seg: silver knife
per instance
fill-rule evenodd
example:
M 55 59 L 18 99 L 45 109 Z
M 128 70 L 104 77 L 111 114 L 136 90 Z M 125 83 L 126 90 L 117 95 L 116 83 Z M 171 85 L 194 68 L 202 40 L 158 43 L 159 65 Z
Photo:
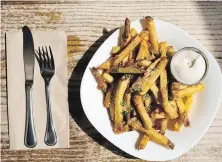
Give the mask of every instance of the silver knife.
M 34 46 L 32 34 L 28 26 L 24 26 L 22 29 L 23 33 L 23 54 L 24 64 L 25 78 L 25 82 L 26 102 L 26 119 L 25 128 L 24 143 L 26 147 L 32 148 L 36 146 L 37 142 L 35 131 L 35 128 L 33 118 L 33 105 L 32 100 L 33 102 L 32 93 L 33 80 L 34 72 L 34 63 L 35 59 Z

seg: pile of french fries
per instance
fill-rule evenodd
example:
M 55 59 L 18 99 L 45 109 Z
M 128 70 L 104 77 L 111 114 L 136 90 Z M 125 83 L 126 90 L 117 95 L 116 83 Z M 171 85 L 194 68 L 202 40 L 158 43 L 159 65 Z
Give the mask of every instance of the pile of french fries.
M 167 129 L 174 131 L 180 131 L 182 124 L 186 127 L 190 126 L 190 122 L 187 114 L 192 104 L 193 94 L 200 91 L 205 87 L 201 82 L 195 85 L 185 85 L 175 81 L 170 72 L 169 67 L 170 60 L 175 53 L 172 46 L 167 46 L 167 42 L 160 42 L 159 44 L 153 18 L 148 16 L 143 21 L 144 30 L 139 33 L 135 29 L 130 27 L 130 20 L 126 18 L 123 32 L 119 46 L 112 47 L 111 54 L 109 59 L 99 66 L 91 69 L 92 72 L 98 84 L 98 88 L 104 93 L 104 99 L 103 104 L 108 110 L 111 122 L 113 127 L 113 131 L 117 134 L 134 130 L 141 132 L 141 137 L 137 145 L 137 149 L 144 149 L 146 146 L 149 140 L 151 140 L 168 148 L 173 149 L 174 145 L 164 134 Z

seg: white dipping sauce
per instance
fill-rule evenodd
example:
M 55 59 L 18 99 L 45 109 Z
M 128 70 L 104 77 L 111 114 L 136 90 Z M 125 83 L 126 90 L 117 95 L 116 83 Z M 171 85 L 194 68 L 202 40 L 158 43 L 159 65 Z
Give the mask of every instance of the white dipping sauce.
M 201 80 L 205 73 L 206 69 L 206 63 L 202 55 L 194 51 L 190 50 L 184 50 L 174 56 L 171 62 L 171 72 L 177 81 L 181 82 L 185 84 L 192 84 L 196 83 Z

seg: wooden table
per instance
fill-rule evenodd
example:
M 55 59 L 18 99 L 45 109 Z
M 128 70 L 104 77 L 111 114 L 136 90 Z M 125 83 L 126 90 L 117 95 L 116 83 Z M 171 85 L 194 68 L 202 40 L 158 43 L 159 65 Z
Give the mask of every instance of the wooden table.
M 125 153 L 114 146 L 101 135 L 95 129 L 89 122 L 84 113 L 80 102 L 79 89 L 82 75 L 87 64 L 95 52 L 104 41 L 115 29 L 122 25 L 126 15 L 132 20 L 140 19 L 148 15 L 154 16 L 156 18 L 164 20 L 174 24 L 185 30 L 202 43 L 214 56 L 222 68 L 222 2 L 176 2 L 146 2 L 146 0 L 142 0 L 135 2 L 132 0 L 128 0 L 124 2 L 117 1 L 99 2 L 91 2 L 93 1 L 84 2 L 79 0 L 55 1 L 40 1 L 34 4 L 33 2 L 1 2 L 2 21 L 1 32 L 1 88 L 1 92 L 2 96 L 1 101 L 1 118 L 1 147 L 2 161 L 37 161 L 42 162 L 55 161 L 59 162 L 64 161 L 74 161 L 78 162 L 87 161 L 92 162 L 109 161 L 113 162 L 134 161 L 142 161 Z M 50 30 L 61 29 L 67 32 L 68 38 L 68 49 L 69 89 L 70 119 L 70 149 L 63 149 L 27 151 L 9 151 L 9 144 L 7 114 L 7 106 L 5 54 L 5 46 L 4 34 L 8 31 L 20 29 L 26 24 L 33 28 L 41 30 Z M 216 117 L 208 131 L 196 146 L 187 153 L 172 161 L 179 162 L 197 162 L 222 161 L 222 109 L 220 109 Z

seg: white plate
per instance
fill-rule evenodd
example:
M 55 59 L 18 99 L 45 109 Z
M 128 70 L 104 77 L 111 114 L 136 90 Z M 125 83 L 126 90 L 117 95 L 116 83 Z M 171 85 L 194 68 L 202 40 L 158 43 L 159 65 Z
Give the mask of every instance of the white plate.
M 96 88 L 97 84 L 93 76 L 90 71 L 91 67 L 100 65 L 102 63 L 109 57 L 112 46 L 116 46 L 118 42 L 119 30 L 115 31 L 101 46 L 97 51 L 89 63 L 84 74 L 81 85 L 81 100 L 84 111 L 89 120 L 98 131 L 109 141 L 127 153 L 139 158 L 152 161 L 163 161 L 173 159 L 178 157 L 190 150 L 201 138 L 209 127 L 215 116 L 219 108 L 222 94 L 222 88 L 221 71 L 216 61 L 211 53 L 196 40 L 183 30 L 169 23 L 159 20 L 155 20 L 155 24 L 157 31 L 159 41 L 167 41 L 168 44 L 173 46 L 177 50 L 181 48 L 190 46 L 195 47 L 203 51 L 206 55 L 209 62 L 209 70 L 207 75 L 203 82 L 205 86 L 205 89 L 194 97 L 194 102 L 189 115 L 191 122 L 191 128 L 182 128 L 181 132 L 166 131 L 166 135 L 175 145 L 174 150 L 167 149 L 153 142 L 149 142 L 145 149 L 139 151 L 134 148 L 139 135 L 136 131 L 124 133 L 119 135 L 115 135 L 112 130 L 106 108 L 103 107 L 103 97 L 101 92 Z M 131 27 L 135 28 L 138 32 L 142 30 L 140 19 L 131 23 Z

